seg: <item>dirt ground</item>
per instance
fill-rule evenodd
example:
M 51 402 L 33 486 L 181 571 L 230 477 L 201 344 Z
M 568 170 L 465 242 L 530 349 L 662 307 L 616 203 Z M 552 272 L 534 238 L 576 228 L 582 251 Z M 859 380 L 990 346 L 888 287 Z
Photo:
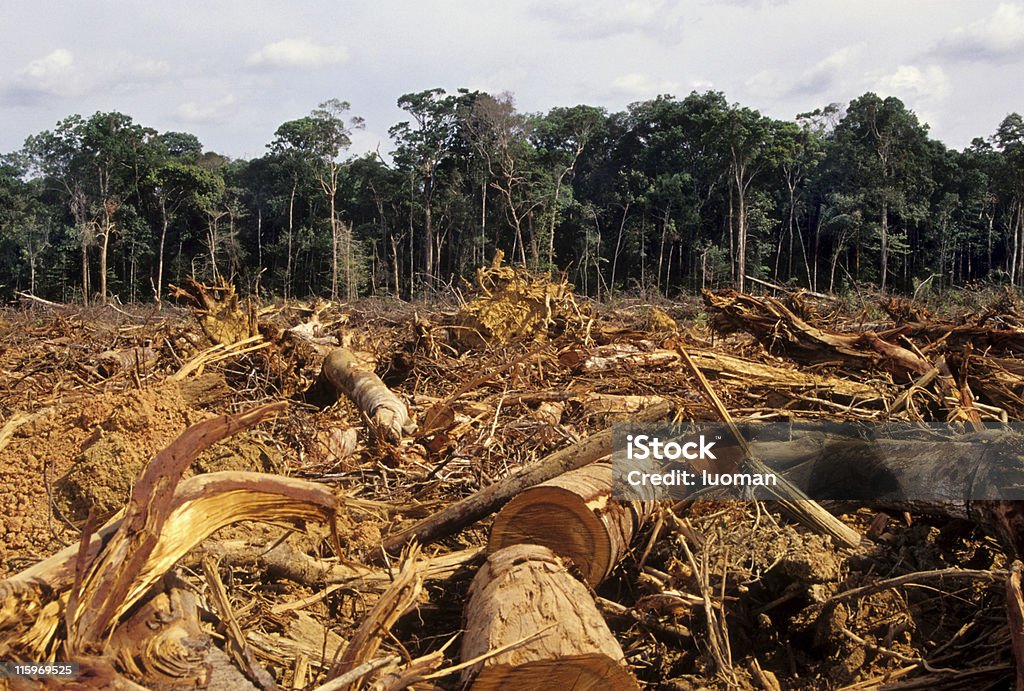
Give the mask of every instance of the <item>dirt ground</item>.
M 137 477 L 155 455 L 194 423 L 280 399 L 291 402 L 286 413 L 210 448 L 186 471 L 188 476 L 220 470 L 252 470 L 321 482 L 347 502 L 337 521 L 342 554 L 334 555 L 326 530 L 290 531 L 246 522 L 220 531 L 179 562 L 176 575 L 205 593 L 200 560 L 214 554 L 237 621 L 258 661 L 279 684 L 311 689 L 324 680 L 331 656 L 348 640 L 380 595 L 379 589 L 305 582 L 284 564 L 262 557 L 284 538 L 296 553 L 339 563 L 373 564 L 383 537 L 601 428 L 644 396 L 671 399 L 694 419 L 712 419 L 713 414 L 679 363 L 644 365 L 636 353 L 656 353 L 679 342 L 768 366 L 873 386 L 885 400 L 873 403 L 805 389 L 752 375 L 708 377 L 738 420 L 785 410 L 789 416 L 832 419 L 880 414 L 909 386 L 908 378 L 840 363 L 800 363 L 770 350 L 748 333 L 714 333 L 708 308 L 695 299 L 683 302 L 622 301 L 613 307 L 573 302 L 573 309 L 531 315 L 532 337 L 479 332 L 461 340 L 454 306 L 415 306 L 389 301 L 275 304 L 260 312 L 262 338 L 271 346 L 211 359 L 211 343 L 191 312 L 181 307 L 76 308 L 27 305 L 0 313 L 0 580 L 76 543 L 90 515 L 99 526 L 126 505 Z M 593 595 L 616 606 L 602 610 L 639 683 L 653 689 L 1008 688 L 1015 675 L 1006 611 L 1007 549 L 994 534 L 964 520 L 852 506 L 840 518 L 867 537 L 858 548 L 845 548 L 780 516 L 768 503 L 700 500 L 674 509 L 663 505 L 634 542 L 633 549 Z M 362 354 L 391 389 L 408 402 L 421 431 L 395 446 L 375 442 L 350 401 L 324 399 L 317 339 L 343 344 Z M 479 559 L 427 583 L 414 605 L 397 620 L 383 649 L 408 661 L 442 649 L 440 669 L 459 663 L 457 645 L 445 647 L 464 627 L 462 607 Z M 430 545 L 432 555 L 452 554 L 486 544 L 490 518 Z M 624 345 L 637 349 L 633 360 L 589 372 L 580 360 Z M 925 394 L 914 410 L 922 417 L 936 416 L 944 403 Z M 288 340 L 287 328 L 312 323 L 311 340 Z M 457 675 L 430 682 L 444 688 L 459 688 Z M 104 353 L 134 353 L 117 368 Z M 866 322 L 846 305 L 843 319 Z M 1024 396 L 1019 381 L 1003 387 Z M 956 566 L 964 575 L 936 574 Z M 892 320 L 879 311 L 866 319 Z M 875 584 L 857 596 L 846 592 Z

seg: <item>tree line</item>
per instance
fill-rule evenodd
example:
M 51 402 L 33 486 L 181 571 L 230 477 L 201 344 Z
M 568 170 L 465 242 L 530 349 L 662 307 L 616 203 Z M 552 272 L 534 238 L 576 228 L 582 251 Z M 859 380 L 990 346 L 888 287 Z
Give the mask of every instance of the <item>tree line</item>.
M 867 285 L 905 292 L 926 282 L 940 289 L 978 280 L 1024 285 L 1024 119 L 1009 114 L 989 137 L 977 137 L 963 152 L 949 149 L 897 98 L 869 94 L 782 121 L 729 101 L 717 91 L 636 102 L 620 113 L 582 104 L 526 114 L 517 110 L 512 95 L 433 89 L 401 96 L 397 103 L 409 117 L 390 128 L 390 155 L 349 155 L 352 131 L 364 125 L 344 101 L 330 99 L 303 117 L 280 124 L 262 157 L 236 161 L 207 149 L 188 132 L 158 132 L 119 112 L 74 115 L 27 139 L 21 150 L 0 156 L 0 298 L 24 291 L 62 301 L 163 300 L 168 283 L 224 278 L 265 296 L 353 298 L 371 293 L 419 299 L 450 286 L 502 250 L 508 260 L 537 271 L 566 275 L 580 291 L 600 298 L 621 290 L 657 291 L 666 295 L 720 285 L 744 288 L 752 278 L 834 292 Z

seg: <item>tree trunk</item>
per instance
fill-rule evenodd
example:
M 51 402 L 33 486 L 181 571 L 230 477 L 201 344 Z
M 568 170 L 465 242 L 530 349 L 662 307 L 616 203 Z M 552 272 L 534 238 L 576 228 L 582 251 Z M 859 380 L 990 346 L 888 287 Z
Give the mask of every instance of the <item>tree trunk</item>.
M 620 254 L 624 231 L 624 227 L 627 219 L 630 203 L 628 200 L 623 209 L 623 214 L 618 231 L 616 245 L 612 263 L 612 267 L 610 281 L 610 292 L 614 294 L 618 259 Z
M 487 206 L 487 184 L 485 180 L 481 185 L 481 213 L 480 236 L 480 255 L 478 265 L 483 265 L 486 261 L 486 228 Z
M 746 214 L 746 206 L 744 176 L 744 167 L 738 165 L 735 169 L 735 176 L 737 200 L 737 283 L 739 292 L 743 292 L 745 287 L 746 264 L 747 227 Z
M 333 191 L 327 193 L 329 200 L 329 206 L 332 247 L 331 276 L 331 300 L 336 301 L 338 297 L 337 285 L 338 281 L 339 247 L 339 230 L 336 215 L 335 202 Z
M 289 200 L 288 215 L 287 247 L 286 270 L 284 291 L 286 299 L 291 297 L 291 289 L 293 269 L 293 249 L 292 251 L 293 238 L 294 202 L 296 194 L 297 179 L 293 178 L 293 184 Z
M 883 198 L 881 209 L 881 290 L 884 294 L 886 290 L 888 267 L 888 198 Z
M 512 688 L 591 689 L 640 689 L 626 665 L 624 653 L 602 618 L 588 589 L 571 575 L 561 561 L 547 548 L 535 545 L 516 545 L 492 554 L 473 580 L 465 613 L 466 627 L 461 650 L 461 660 L 467 661 L 505 646 L 511 648 L 468 667 L 462 674 L 462 683 L 477 691 Z M 524 636 L 533 636 L 527 643 L 521 643 Z
M 100 279 L 101 305 L 107 305 L 107 268 L 108 250 L 111 227 L 108 225 L 101 235 L 100 272 Z
M 610 575 L 613 568 L 624 556 L 632 540 L 653 508 L 653 502 L 620 502 L 612 499 L 613 474 L 610 463 L 595 463 L 563 475 L 526 490 L 507 504 L 495 518 L 487 547 L 488 553 L 493 554 L 510 545 L 525 543 L 543 545 L 563 559 L 571 561 L 582 573 L 590 585 L 595 587 Z
M 556 183 L 556 187 L 553 200 L 551 214 L 551 220 L 549 228 L 549 232 L 547 252 L 547 270 L 552 276 L 554 272 L 553 253 L 555 232 L 557 217 L 557 206 L 559 198 L 561 185 L 564 177 L 571 169 L 568 169 L 560 175 Z
M 434 283 L 434 234 L 431 193 L 426 199 L 425 212 L 425 235 L 424 239 L 425 247 L 425 254 L 424 261 L 425 275 L 428 285 L 433 287 Z
M 160 202 L 162 226 L 158 251 L 158 265 L 157 270 L 156 285 L 154 286 L 156 302 L 158 306 L 161 304 L 162 294 L 162 285 L 164 268 L 165 246 L 169 222 L 166 206 L 166 201 L 162 198 Z
M 322 368 L 322 375 L 341 393 L 345 393 L 366 416 L 379 433 L 388 441 L 398 442 L 404 434 L 412 432 L 415 428 L 415 423 L 409 415 L 405 403 L 389 390 L 376 374 L 359 367 L 352 353 L 344 348 L 336 348 L 325 359 Z

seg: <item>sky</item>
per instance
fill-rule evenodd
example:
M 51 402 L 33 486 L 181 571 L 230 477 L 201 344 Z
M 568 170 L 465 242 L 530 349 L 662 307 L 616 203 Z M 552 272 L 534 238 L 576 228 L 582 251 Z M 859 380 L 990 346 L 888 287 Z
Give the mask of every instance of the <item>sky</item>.
M 196 134 L 207 148 L 239 159 L 262 156 L 280 123 L 305 115 L 328 98 L 347 100 L 366 126 L 353 137 L 352 153 L 392 150 L 387 129 L 408 116 L 395 105 L 401 94 L 439 87 L 452 92 L 461 87 L 514 95 L 519 111 L 542 112 L 556 106 L 597 105 L 614 112 L 663 93 L 682 98 L 692 91 L 721 90 L 729 100 L 784 120 L 832 102 L 846 103 L 867 91 L 900 97 L 945 145 L 962 150 L 975 136 L 989 137 L 1008 113 L 1024 111 L 1024 0 L 1005 2 L 981 0 L 509 0 L 499 3 L 459 0 L 354 2 L 350 0 L 155 2 L 151 0 L 0 1 L 0 154 L 20 149 L 26 136 L 50 128 L 69 114 L 117 110 L 158 131 L 187 131 Z

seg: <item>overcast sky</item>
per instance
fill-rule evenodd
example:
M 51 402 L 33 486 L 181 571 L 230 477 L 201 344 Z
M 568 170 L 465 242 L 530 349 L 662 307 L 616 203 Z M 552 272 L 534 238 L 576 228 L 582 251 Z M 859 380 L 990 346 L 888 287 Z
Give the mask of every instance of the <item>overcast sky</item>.
M 555 0 L 487 2 L 461 0 L 352 2 L 345 0 L 202 2 L 0 0 L 0 153 L 19 149 L 27 135 L 46 129 L 68 114 L 118 110 L 151 128 L 195 132 L 206 148 L 244 159 L 261 155 L 279 123 L 304 115 L 327 98 L 346 99 L 367 124 L 355 138 L 353 151 L 390 150 L 387 129 L 404 117 L 394 104 L 401 94 L 436 87 L 514 93 L 520 111 L 538 111 L 584 103 L 616 110 L 666 92 L 681 98 L 692 91 L 722 90 L 730 100 L 782 119 L 836 101 L 845 103 L 869 90 L 900 97 L 949 147 L 964 148 L 974 136 L 990 136 L 1007 113 L 1024 111 L 1024 0 L 1000 3 L 983 0 Z

